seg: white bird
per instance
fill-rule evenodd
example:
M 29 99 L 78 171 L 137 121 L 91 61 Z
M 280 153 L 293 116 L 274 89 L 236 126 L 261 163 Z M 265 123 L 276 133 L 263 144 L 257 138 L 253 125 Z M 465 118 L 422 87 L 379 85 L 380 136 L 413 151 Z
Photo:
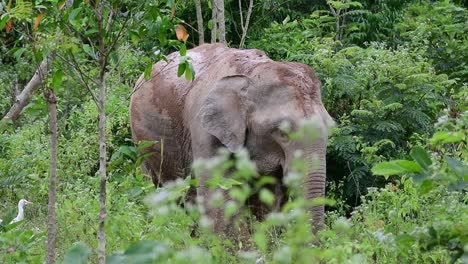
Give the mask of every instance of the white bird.
M 20 221 L 24 219 L 24 208 L 22 208 L 26 205 L 31 204 L 33 203 L 25 199 L 21 199 L 18 204 L 18 213 L 16 217 L 9 223 L 11 224 Z M 4 220 L 0 219 L 0 223 L 2 223 L 2 221 Z

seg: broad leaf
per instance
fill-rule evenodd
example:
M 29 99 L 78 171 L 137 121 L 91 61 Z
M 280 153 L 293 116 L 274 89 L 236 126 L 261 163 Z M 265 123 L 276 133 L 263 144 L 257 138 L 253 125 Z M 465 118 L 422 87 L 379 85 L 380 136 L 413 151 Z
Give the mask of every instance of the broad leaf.
M 79 242 L 70 249 L 65 256 L 63 263 L 66 264 L 83 264 L 87 263 L 87 260 L 91 253 L 91 249 L 85 244 L 81 242 Z
M 422 168 L 427 169 L 432 163 L 432 162 L 429 155 L 425 149 L 419 146 L 415 146 L 411 151 L 410 155 Z
M 434 144 L 440 143 L 445 144 L 456 143 L 462 141 L 465 135 L 461 132 L 448 132 L 442 131 L 444 132 L 436 132 L 430 140 L 431 143 Z
M 181 63 L 180 65 L 179 63 L 177 75 L 179 77 L 183 75 L 186 69 L 186 65 L 185 63 Z
M 373 174 L 385 176 L 387 178 L 392 175 L 399 175 L 411 173 L 418 173 L 422 171 L 422 167 L 417 163 L 413 161 L 405 160 L 395 160 L 393 161 L 387 162 L 383 162 L 374 166 L 372 169 Z

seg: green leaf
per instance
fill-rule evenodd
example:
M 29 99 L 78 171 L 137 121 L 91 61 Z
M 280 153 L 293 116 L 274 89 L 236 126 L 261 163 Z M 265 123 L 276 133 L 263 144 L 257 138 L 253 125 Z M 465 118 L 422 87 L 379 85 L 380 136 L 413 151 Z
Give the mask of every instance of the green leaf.
M 254 236 L 254 240 L 258 247 L 262 252 L 266 252 L 268 245 L 267 238 L 264 232 L 256 232 Z
M 70 14 L 68 18 L 70 24 L 74 25 L 73 26 L 78 28 L 79 24 L 78 21 L 79 23 L 80 16 L 82 9 L 83 8 L 80 7 L 73 9 Z
M 272 206 L 275 200 L 275 197 L 273 193 L 269 190 L 265 188 L 262 188 L 260 191 L 259 196 L 260 200 L 266 204 L 270 206 Z
M 26 50 L 26 48 L 20 48 L 13 53 L 15 54 L 13 54 L 16 59 L 17 60 L 19 61 L 22 55 Z
M 65 256 L 63 263 L 66 264 L 83 264 L 87 263 L 87 260 L 91 253 L 91 249 L 84 243 L 83 242 L 79 242 L 70 249 Z
M 53 75 L 53 79 L 52 84 L 54 89 L 56 90 L 60 89 L 61 86 L 63 81 L 64 74 L 62 70 L 56 70 Z
M 3 30 L 3 29 L 9 20 L 11 18 L 7 15 L 8 16 L 4 16 L 0 21 L 0 31 Z
M 426 179 L 420 184 L 419 189 L 419 190 L 421 194 L 425 194 L 427 193 L 436 187 L 437 187 L 432 179 Z
M 91 46 L 87 44 L 85 44 L 81 47 L 83 47 L 83 49 L 85 52 L 87 54 L 93 58 L 96 59 L 96 56 Z
M 145 80 L 149 80 L 151 79 L 151 75 L 153 66 L 153 64 L 152 63 L 148 64 L 145 68 L 144 73 L 144 78 Z
M 225 205 L 224 209 L 225 215 L 225 220 L 227 220 L 237 212 L 238 208 L 237 204 L 236 203 L 232 201 L 228 201 Z
M 194 76 L 193 75 L 192 69 L 190 64 L 187 62 L 186 61 L 185 73 L 185 77 L 187 81 L 192 81 Z
M 179 63 L 177 75 L 179 77 L 183 75 L 186 69 L 186 65 L 185 63 L 181 63 L 180 65 Z
M 207 25 L 209 30 L 212 30 L 213 26 L 213 21 L 211 20 L 209 20 Z
M 460 132 L 450 132 L 442 131 L 440 132 L 436 132 L 430 140 L 431 144 L 435 144 L 440 143 L 445 144 L 456 143 L 462 141 L 465 136 L 464 133 Z
M 411 157 L 423 168 L 426 169 L 432 164 L 432 162 L 429 155 L 425 149 L 419 146 L 415 146 L 411 151 L 410 153 Z
M 114 52 L 111 53 L 110 56 L 111 59 L 114 64 L 118 64 L 119 62 L 119 58 L 118 53 L 114 51 Z
M 87 37 L 88 37 L 94 34 L 99 32 L 97 29 L 93 28 L 90 29 L 86 31 L 85 31 L 84 35 Z
M 392 160 L 394 161 L 387 162 L 383 162 L 374 166 L 372 169 L 373 174 L 385 176 L 385 178 L 388 178 L 388 176 L 393 175 L 400 175 L 410 173 L 418 173 L 422 171 L 422 170 L 421 166 L 417 163 L 413 161 L 405 160 Z
M 139 156 L 135 163 L 136 166 L 140 166 L 143 162 L 145 160 L 149 157 L 156 153 L 157 152 L 148 152 Z
M 409 248 L 413 247 L 413 246 L 415 242 L 415 238 L 407 234 L 401 234 L 403 235 L 399 235 L 396 237 L 396 241 L 399 247 L 404 248 Z
M 463 178 L 461 179 L 468 177 L 468 166 L 464 164 L 464 163 L 460 161 L 447 156 L 445 158 L 449 167 L 457 176 Z
M 186 56 L 187 50 L 186 45 L 184 44 L 182 44 L 180 48 L 180 56 Z
M 126 156 L 130 158 L 134 161 L 137 159 L 137 155 L 133 149 L 133 147 L 127 146 L 121 146 L 118 151 L 122 153 Z
M 146 140 L 145 141 L 141 141 L 136 149 L 137 154 L 138 153 L 140 153 L 144 150 L 156 144 L 156 141 L 152 141 Z

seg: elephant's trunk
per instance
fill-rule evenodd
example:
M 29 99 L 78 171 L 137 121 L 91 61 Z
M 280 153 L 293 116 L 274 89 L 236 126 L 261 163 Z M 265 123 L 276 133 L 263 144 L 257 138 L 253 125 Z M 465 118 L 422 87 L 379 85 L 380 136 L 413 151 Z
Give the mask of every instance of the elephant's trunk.
M 321 138 L 319 139 L 315 139 L 314 142 L 301 143 L 300 146 L 296 145 L 296 148 L 302 149 L 303 153 L 302 157 L 307 164 L 308 172 L 305 176 L 303 184 L 305 199 L 309 201 L 316 198 L 324 197 L 325 193 L 326 169 L 326 138 Z M 312 216 L 312 224 L 314 228 L 314 233 L 322 229 L 324 225 L 324 205 L 310 207 L 310 212 Z M 292 159 L 287 159 L 285 169 L 286 172 L 291 166 Z
M 307 160 L 309 170 L 308 174 L 304 177 L 304 192 L 306 200 L 311 200 L 316 198 L 325 197 L 326 167 L 326 139 L 318 139 L 306 149 L 305 157 Z M 321 230 L 324 226 L 324 205 L 318 205 L 310 208 L 310 211 L 312 215 L 313 224 L 314 228 L 314 232 Z

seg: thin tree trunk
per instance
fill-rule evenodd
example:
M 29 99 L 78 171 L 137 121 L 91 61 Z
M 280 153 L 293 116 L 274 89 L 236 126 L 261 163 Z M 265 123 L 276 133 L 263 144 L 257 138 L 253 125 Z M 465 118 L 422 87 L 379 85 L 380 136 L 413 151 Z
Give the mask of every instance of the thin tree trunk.
M 106 97 L 105 76 L 105 72 L 101 72 L 100 77 L 100 91 L 99 130 L 99 139 L 100 153 L 99 157 L 100 165 L 99 169 L 100 175 L 100 211 L 99 218 L 98 241 L 98 263 L 103 264 L 105 263 L 106 255 L 106 236 L 104 228 L 105 228 L 106 208 L 106 178 L 107 174 L 106 165 L 106 135 L 105 130 L 106 122 L 105 105 Z
M 216 7 L 217 11 L 217 17 L 219 32 L 219 40 L 222 44 L 226 45 L 226 36 L 225 25 L 224 6 L 224 0 L 215 0 L 217 3 Z
M 103 8 L 104 2 L 99 2 L 97 11 L 99 36 L 99 67 L 100 65 L 99 84 L 100 91 L 99 100 L 99 146 L 100 150 L 99 161 L 100 165 L 99 169 L 100 175 L 100 210 L 99 217 L 98 240 L 98 264 L 106 264 L 106 244 L 105 221 L 107 212 L 106 207 L 106 182 L 107 178 L 106 157 L 106 116 L 105 112 L 106 98 L 106 85 L 105 81 L 106 69 L 106 51 L 103 28 Z
M 195 4 L 197 20 L 198 31 L 199 41 L 199 45 L 205 44 L 204 43 L 204 35 L 203 24 L 203 20 L 201 6 L 201 0 L 194 0 Z
M 44 59 L 41 63 L 33 76 L 26 86 L 20 94 L 16 99 L 15 102 L 8 112 L 2 119 L 8 119 L 14 121 L 19 117 L 22 111 L 28 104 L 34 92 L 38 90 L 44 78 L 47 74 L 50 68 L 52 62 L 56 54 L 52 53 Z
M 247 14 L 245 24 L 245 26 L 243 22 L 241 22 L 242 30 L 242 35 L 240 44 L 239 48 L 243 48 L 247 34 L 250 20 L 251 15 L 253 7 L 253 0 L 250 0 Z M 241 9 L 241 7 L 240 1 L 238 2 Z M 242 10 L 240 9 L 240 13 L 242 14 Z M 242 15 L 241 16 L 241 21 L 242 19 Z
M 46 263 L 51 264 L 55 263 L 56 220 L 55 208 L 56 194 L 57 161 L 57 147 L 58 143 L 57 124 L 57 100 L 54 92 L 50 89 L 46 92 L 45 96 L 49 106 L 50 129 L 51 135 L 51 142 L 50 149 L 51 147 L 50 167 L 49 190 L 48 215 L 48 222 L 47 227 L 48 231 L 47 244 L 47 259 Z
M 217 4 L 217 0 L 211 0 L 212 2 L 212 22 L 211 39 L 211 43 L 216 43 L 217 41 Z

